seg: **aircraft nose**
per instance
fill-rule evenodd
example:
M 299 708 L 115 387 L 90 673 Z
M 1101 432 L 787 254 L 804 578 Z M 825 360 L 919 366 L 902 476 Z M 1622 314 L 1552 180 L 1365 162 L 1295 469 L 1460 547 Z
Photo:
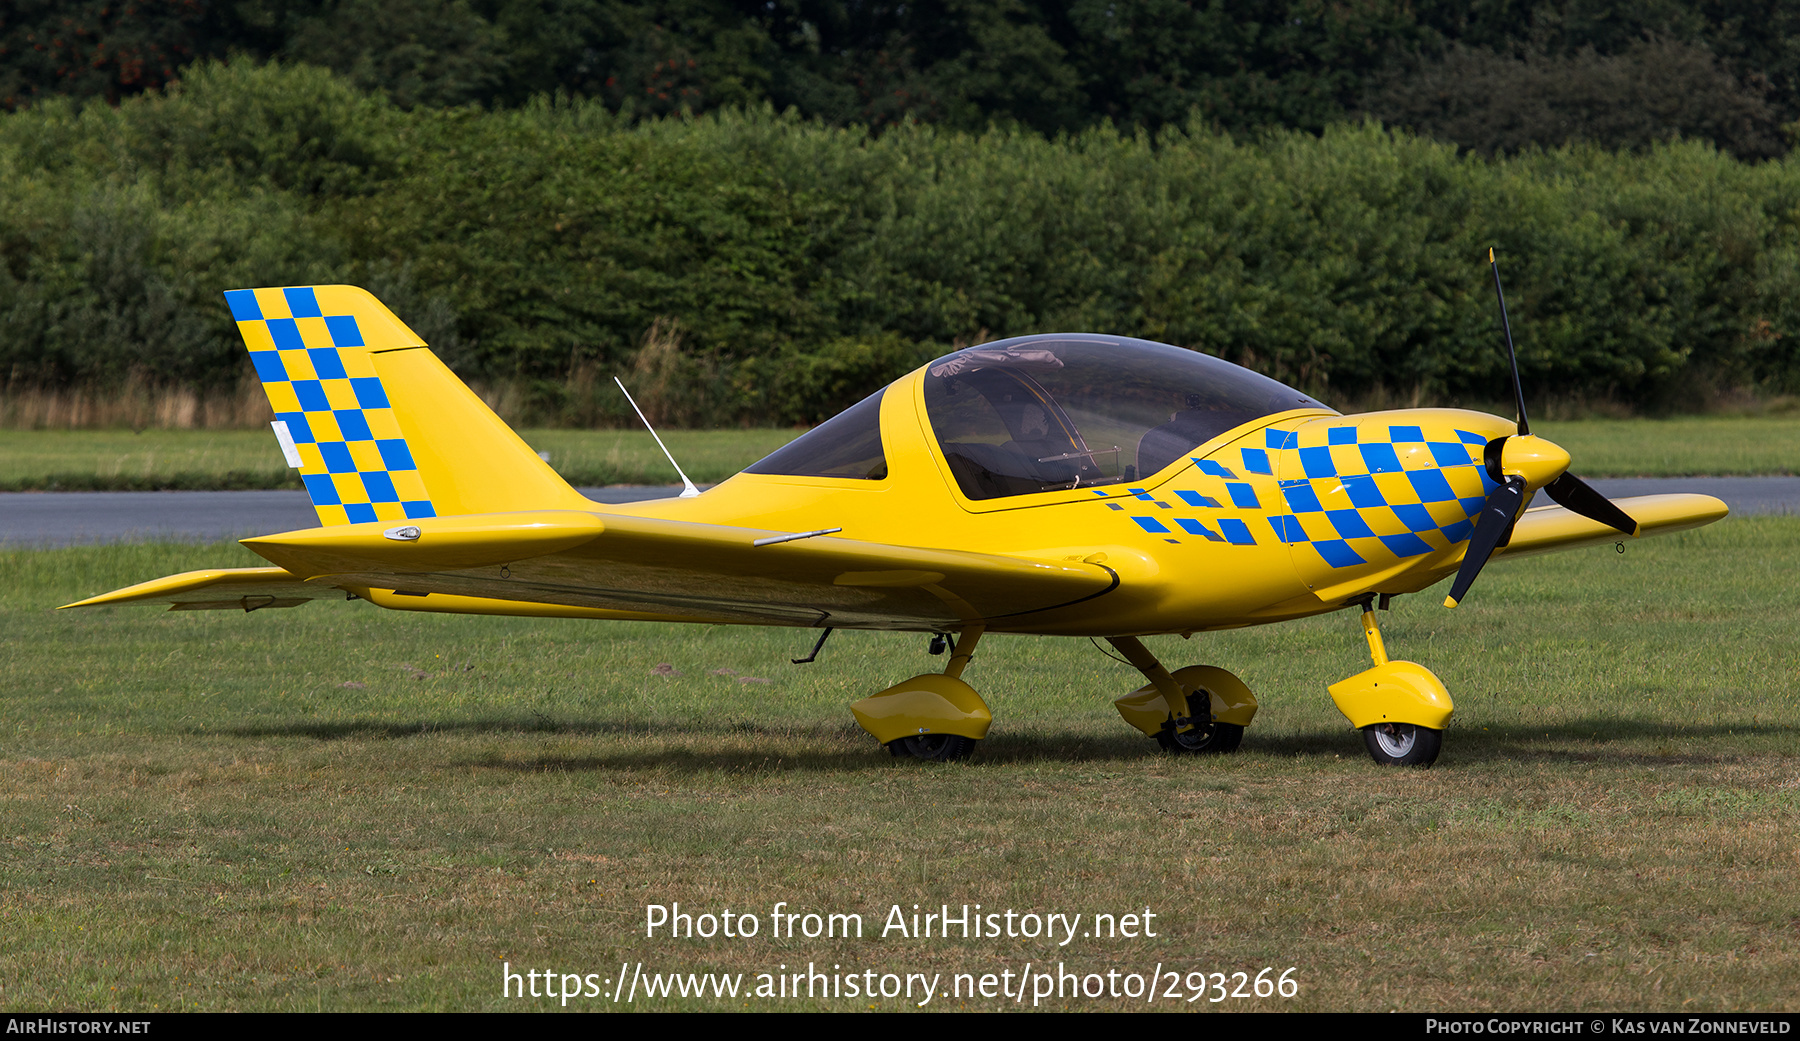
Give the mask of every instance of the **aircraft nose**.
M 1543 487 L 1561 476 L 1571 464 L 1571 456 L 1566 450 L 1544 438 L 1526 434 L 1498 438 L 1489 443 L 1485 457 L 1486 466 L 1490 476 L 1499 484 L 1508 476 L 1518 476 L 1525 479 L 1528 489 L 1534 490 Z

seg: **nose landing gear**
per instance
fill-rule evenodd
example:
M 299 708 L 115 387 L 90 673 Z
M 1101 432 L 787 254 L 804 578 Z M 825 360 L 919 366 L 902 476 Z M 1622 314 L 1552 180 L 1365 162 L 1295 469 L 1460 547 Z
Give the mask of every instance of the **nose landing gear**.
M 1373 760 L 1380 765 L 1431 766 L 1441 750 L 1442 730 L 1455 709 L 1445 686 L 1431 671 L 1414 662 L 1389 660 L 1376 622 L 1374 597 L 1363 600 L 1361 619 L 1374 667 L 1330 686 L 1328 691 L 1340 712 L 1363 733 L 1365 745 Z

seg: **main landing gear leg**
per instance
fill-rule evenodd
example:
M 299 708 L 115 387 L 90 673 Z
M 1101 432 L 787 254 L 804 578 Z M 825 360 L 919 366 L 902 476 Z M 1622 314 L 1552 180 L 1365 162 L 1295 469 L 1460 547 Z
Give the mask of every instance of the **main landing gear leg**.
M 985 631 L 985 627 L 980 625 L 972 625 L 961 631 L 957 640 L 951 650 L 951 655 L 943 674 L 953 679 L 959 679 L 971 660 L 980 639 Z
M 985 628 L 979 624 L 966 626 L 960 633 L 944 673 L 920 675 L 850 706 L 859 724 L 887 747 L 895 757 L 948 761 L 967 757 L 986 733 L 992 721 L 991 713 L 978 694 L 960 678 L 973 656 Z
M 1454 709 L 1446 688 L 1431 671 L 1416 663 L 1389 660 L 1377 623 L 1374 596 L 1363 600 L 1361 620 L 1374 667 L 1329 687 L 1333 701 L 1354 727 L 1362 730 L 1367 750 L 1376 763 L 1386 765 L 1430 766 L 1441 750 L 1442 732 Z M 1385 609 L 1389 597 L 1383 596 L 1381 606 Z
M 1197 721 L 1191 718 L 1191 711 L 1185 692 L 1158 660 L 1137 638 L 1131 637 L 1108 638 L 1108 642 L 1135 667 L 1139 669 L 1163 697 L 1171 711 L 1170 725 L 1174 733 L 1183 733 L 1210 724 L 1210 710 L 1205 720 Z
M 1147 733 L 1151 733 L 1165 750 L 1180 754 L 1228 752 L 1237 749 L 1250 716 L 1255 713 L 1255 701 L 1243 684 L 1224 670 L 1201 666 L 1185 668 L 1172 675 L 1136 637 L 1109 638 L 1109 643 L 1150 680 L 1150 685 L 1114 702 L 1126 719 Z M 1221 720 L 1214 710 L 1214 687 L 1227 691 L 1232 721 Z

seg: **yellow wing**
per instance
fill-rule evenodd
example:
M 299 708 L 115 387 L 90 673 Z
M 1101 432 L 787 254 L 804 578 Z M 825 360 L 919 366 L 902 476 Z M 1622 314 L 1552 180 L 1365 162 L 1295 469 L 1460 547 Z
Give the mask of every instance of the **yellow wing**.
M 1608 525 L 1581 516 L 1559 506 L 1543 506 L 1528 509 L 1520 515 L 1507 545 L 1498 549 L 1495 555 L 1513 558 L 1572 548 L 1583 545 L 1616 542 L 1628 537 Z M 1612 501 L 1639 524 L 1639 537 L 1676 532 L 1709 524 L 1726 516 L 1729 510 L 1725 503 L 1715 497 L 1696 494 L 1663 494 L 1616 499 Z
M 553 510 L 416 519 L 399 527 L 385 522 L 339 525 L 247 539 L 244 544 L 280 567 L 190 573 L 135 586 L 68 606 L 145 601 L 235 607 L 252 595 L 282 603 L 355 593 L 386 607 L 432 611 L 930 630 L 1051 610 L 1108 593 L 1119 584 L 1115 573 L 1098 564 L 880 544 L 823 536 L 768 543 L 793 533 L 614 514 Z

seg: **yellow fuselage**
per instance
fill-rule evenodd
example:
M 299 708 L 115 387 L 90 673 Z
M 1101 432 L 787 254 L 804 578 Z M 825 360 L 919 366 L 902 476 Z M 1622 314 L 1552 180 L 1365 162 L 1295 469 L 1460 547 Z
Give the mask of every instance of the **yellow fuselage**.
M 1491 438 L 1514 433 L 1512 421 L 1462 410 L 1412 409 L 1345 417 L 1323 409 L 1282 412 L 1225 433 L 1145 480 L 982 500 L 964 498 L 925 416 L 922 370 L 889 387 L 880 416 L 889 476 L 880 480 L 740 474 L 696 497 L 603 507 L 607 512 L 793 532 L 840 526 L 842 538 L 905 546 L 949 548 L 1060 562 L 1084 561 L 1117 574 L 1117 588 L 1079 603 L 1014 618 L 988 620 L 988 631 L 1103 636 L 1232 628 L 1324 613 L 1368 594 L 1420 591 L 1455 571 L 1489 483 L 1481 469 L 1482 449 Z

